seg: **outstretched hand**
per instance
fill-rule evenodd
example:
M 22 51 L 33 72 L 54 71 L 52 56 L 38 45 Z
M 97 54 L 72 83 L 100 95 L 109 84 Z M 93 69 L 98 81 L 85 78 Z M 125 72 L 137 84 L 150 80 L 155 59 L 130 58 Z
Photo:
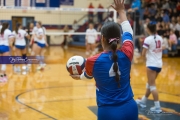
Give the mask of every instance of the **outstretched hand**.
M 111 7 L 112 7 L 117 11 L 125 10 L 124 9 L 124 0 L 114 0 L 114 5 L 111 5 Z
M 80 80 L 80 75 L 70 75 L 73 79 L 78 80 Z

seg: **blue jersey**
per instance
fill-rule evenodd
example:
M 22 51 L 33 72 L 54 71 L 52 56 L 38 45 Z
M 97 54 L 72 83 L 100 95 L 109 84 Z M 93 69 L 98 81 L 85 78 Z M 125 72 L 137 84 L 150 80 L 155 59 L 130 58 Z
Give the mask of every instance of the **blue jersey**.
M 133 56 L 133 52 L 134 48 L 132 40 L 132 36 L 129 32 L 125 32 L 122 37 L 123 42 L 122 46 L 119 50 L 115 51 L 118 56 L 118 65 L 119 69 L 118 73 L 120 74 L 120 79 L 119 84 L 120 82 L 120 87 L 118 87 L 118 83 L 117 83 L 115 78 L 115 74 L 113 70 L 113 66 L 114 62 L 111 58 L 112 56 L 112 52 L 110 51 L 105 51 L 95 56 L 91 57 L 87 59 L 85 67 L 86 71 L 84 73 L 85 76 L 90 79 L 94 77 L 96 84 L 97 89 L 96 90 L 97 100 L 97 104 L 98 106 L 102 106 L 120 104 L 129 100 L 133 99 L 133 93 L 130 84 L 130 77 L 131 63 Z

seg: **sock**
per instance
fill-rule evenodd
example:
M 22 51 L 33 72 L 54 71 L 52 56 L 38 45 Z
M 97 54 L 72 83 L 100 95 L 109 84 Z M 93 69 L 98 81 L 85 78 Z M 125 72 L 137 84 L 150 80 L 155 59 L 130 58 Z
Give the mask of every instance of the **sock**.
M 24 59 L 26 59 L 26 54 L 23 54 L 22 57 Z
M 42 56 L 40 56 L 40 65 L 41 67 L 44 63 L 44 57 Z
M 155 106 L 156 108 L 160 108 L 160 102 L 158 101 L 154 101 Z
M 147 99 L 144 95 L 141 100 L 143 103 L 146 103 Z
M 6 70 L 6 64 L 2 64 L 1 66 L 1 70 L 4 71 Z

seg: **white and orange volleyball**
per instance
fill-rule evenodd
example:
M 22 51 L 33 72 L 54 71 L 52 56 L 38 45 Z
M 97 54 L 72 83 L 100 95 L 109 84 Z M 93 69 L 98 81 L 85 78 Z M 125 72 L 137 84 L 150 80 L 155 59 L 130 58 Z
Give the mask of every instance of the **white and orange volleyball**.
M 86 60 L 81 56 L 74 56 L 72 57 L 68 60 L 66 65 L 68 72 L 72 75 L 81 75 L 84 70 L 85 66 L 85 64 Z

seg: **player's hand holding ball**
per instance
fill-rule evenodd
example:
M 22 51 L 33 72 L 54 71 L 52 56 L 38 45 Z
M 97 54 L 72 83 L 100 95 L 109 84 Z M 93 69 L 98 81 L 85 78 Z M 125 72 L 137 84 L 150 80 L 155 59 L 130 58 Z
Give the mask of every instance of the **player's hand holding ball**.
M 71 77 L 76 80 L 80 80 L 80 75 L 72 75 L 70 74 Z
M 83 72 L 85 67 L 85 64 L 86 60 L 81 56 L 74 56 L 70 58 L 67 62 L 66 67 L 68 71 L 69 72 L 71 77 L 76 80 L 80 80 L 80 76 Z

